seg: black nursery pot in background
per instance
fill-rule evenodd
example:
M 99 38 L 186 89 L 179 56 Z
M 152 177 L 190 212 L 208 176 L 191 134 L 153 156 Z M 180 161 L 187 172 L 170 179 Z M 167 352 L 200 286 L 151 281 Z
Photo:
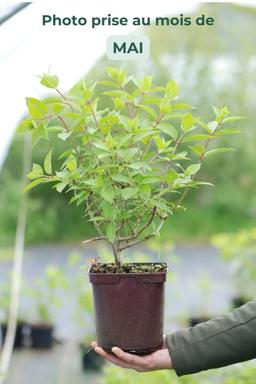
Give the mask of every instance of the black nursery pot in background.
M 201 316 L 203 317 L 193 317 L 189 319 L 189 326 L 192 327 L 196 326 L 196 325 L 207 321 L 211 319 L 210 318 L 205 316 Z
M 247 303 L 249 300 L 249 299 L 243 296 L 236 296 L 232 298 L 232 308 L 234 309 L 238 308 L 243 305 Z
M 128 352 L 142 355 L 150 353 L 160 348 L 163 340 L 164 294 L 164 284 L 166 280 L 167 270 L 167 263 L 136 263 L 137 266 L 142 264 L 152 266 L 155 264 L 162 264 L 165 268 L 165 272 L 112 273 L 94 273 L 89 270 L 89 278 L 93 288 L 97 339 L 98 343 L 110 354 L 113 346 L 118 346 Z
M 99 355 L 93 351 L 89 345 L 87 345 L 81 344 L 80 347 L 81 355 L 82 369 L 85 371 L 91 370 L 94 371 L 102 370 L 101 369 L 104 364 L 104 359 Z
M 24 324 L 22 323 L 18 323 L 17 326 L 14 341 L 14 348 L 18 348 L 22 347 L 23 343 L 23 328 Z M 2 344 L 2 346 L 5 340 L 7 329 L 7 324 L 3 323 L 5 324 L 1 324 L 1 337 L 0 339 Z
M 30 325 L 30 331 L 31 345 L 33 348 L 44 349 L 49 349 L 52 347 L 53 343 L 53 326 L 49 325 Z

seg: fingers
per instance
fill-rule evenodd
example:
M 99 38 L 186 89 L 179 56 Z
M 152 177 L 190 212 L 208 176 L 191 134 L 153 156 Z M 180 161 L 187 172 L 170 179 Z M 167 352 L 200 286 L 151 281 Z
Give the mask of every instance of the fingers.
M 124 362 L 131 368 L 141 372 L 147 371 L 152 369 L 153 365 L 153 362 L 149 355 L 143 357 L 131 354 L 123 351 L 123 350 L 118 347 L 114 347 L 113 346 L 112 351 L 120 360 Z
M 118 366 L 125 368 L 131 368 L 130 365 L 120 359 L 116 356 L 108 353 L 102 348 L 97 345 L 99 344 L 95 341 L 91 343 L 91 345 L 95 352 L 101 356 L 108 361 Z
M 123 351 L 123 350 L 118 347 L 113 347 L 112 350 L 113 353 L 120 359 L 130 364 L 137 364 L 137 365 L 142 363 L 143 362 L 143 358 L 139 356 L 134 355 Z
M 92 341 L 91 345 L 95 352 L 110 362 L 120 367 L 133 369 L 137 371 L 142 372 L 153 370 L 154 364 L 153 354 L 145 356 L 139 356 L 125 352 L 121 348 L 117 347 L 113 347 L 112 350 L 113 354 L 107 353 L 104 349 L 100 347 L 96 341 Z
M 97 347 L 98 345 L 97 341 L 92 341 L 91 344 L 91 346 L 93 349 Z

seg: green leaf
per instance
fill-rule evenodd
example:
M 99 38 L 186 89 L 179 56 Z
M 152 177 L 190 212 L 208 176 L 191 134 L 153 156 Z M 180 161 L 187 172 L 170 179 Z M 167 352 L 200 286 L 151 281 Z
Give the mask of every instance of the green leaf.
M 31 119 L 26 119 L 24 120 L 18 125 L 17 132 L 21 133 L 26 132 L 32 131 L 34 129 L 34 125 L 32 124 L 33 120 Z
M 215 185 L 209 182 L 204 182 L 200 181 L 195 183 L 197 184 L 195 185 L 204 185 L 209 186 L 213 186 Z
M 146 105 L 141 104 L 140 103 L 139 108 L 143 110 L 155 120 L 157 120 L 157 114 L 155 110 L 153 108 Z
M 218 136 L 225 135 L 227 135 L 240 134 L 241 132 L 240 130 L 232 129 L 223 129 L 215 134 Z
M 23 190 L 23 192 L 26 192 L 38 185 L 42 183 L 44 183 L 45 179 L 46 178 L 40 178 L 35 180 L 34 180 L 26 186 Z
M 154 130 L 146 129 L 142 129 L 140 130 L 136 133 L 135 133 L 134 137 L 134 141 L 135 143 L 138 142 L 143 141 L 143 139 L 149 138 L 153 135 L 155 131 Z
M 108 115 L 103 117 L 99 120 L 99 124 L 100 130 L 103 135 L 106 135 L 111 131 L 112 127 L 118 124 L 119 120 L 117 116 L 110 114 Z
M 45 139 L 45 140 L 49 140 L 48 134 L 45 122 L 40 122 L 40 123 L 36 125 L 38 126 L 36 128 L 33 132 L 34 134 L 35 130 L 36 130 L 38 133 L 39 137 Z
M 156 93 L 162 92 L 161 93 L 165 91 L 165 87 L 159 86 L 153 88 L 152 87 L 151 92 Z
M 42 102 L 41 101 L 34 98 L 26 98 L 26 102 L 28 110 L 30 114 L 33 118 L 38 119 L 42 118 L 47 114 L 48 110 L 47 106 Z
M 196 121 L 195 117 L 190 113 L 188 113 L 184 115 L 181 121 L 181 127 L 184 132 L 185 132 L 191 129 L 195 125 Z
M 131 148 L 127 149 L 118 149 L 117 152 L 118 156 L 126 160 L 127 161 L 131 160 L 137 153 L 138 152 L 138 148 Z
M 206 131 L 209 133 L 209 130 L 206 123 L 205 123 L 199 118 L 195 118 L 196 123 Z
M 172 184 L 174 180 L 175 180 L 179 177 L 179 173 L 174 170 L 175 169 L 170 169 L 166 175 L 165 174 L 165 179 L 168 184 Z
M 193 164 L 188 167 L 185 171 L 185 176 L 191 176 L 197 173 L 199 170 L 201 166 L 201 164 L 199 163 L 195 164 Z
M 72 133 L 73 132 L 64 132 L 60 133 L 57 135 L 60 139 L 64 141 L 68 139 Z
M 194 141 L 199 141 L 203 140 L 212 139 L 213 137 L 214 136 L 203 134 L 195 134 L 197 135 L 193 135 L 185 137 L 182 141 L 182 143 L 184 143 Z
M 241 120 L 245 118 L 244 116 L 231 116 L 229 117 L 228 117 L 224 119 L 223 118 L 223 123 L 233 122 Z
M 118 182 L 125 183 L 129 183 L 130 181 L 130 180 L 127 176 L 116 174 L 118 175 L 114 175 L 113 174 L 112 179 Z
M 111 88 L 116 88 L 117 86 L 118 85 L 114 82 L 106 80 L 102 80 L 104 81 L 99 81 L 99 84 L 106 86 L 113 87 Z
M 47 127 L 47 131 L 50 132 L 61 132 L 63 131 L 63 127 L 62 126 L 55 125 Z
M 194 109 L 195 107 L 191 105 L 182 103 L 177 103 L 179 104 L 174 104 L 172 105 L 173 109 Z
M 26 175 L 30 179 L 35 179 L 41 177 L 43 174 L 43 170 L 41 166 L 37 164 L 33 164 L 32 171 Z
M 186 151 L 182 151 L 182 152 L 174 154 L 175 155 L 171 154 L 170 155 L 169 157 L 174 160 L 188 160 L 189 158 L 187 157 L 187 153 Z
M 151 203 L 154 205 L 158 208 L 162 209 L 169 212 L 170 214 L 171 212 L 170 210 L 164 201 L 163 200 L 159 200 L 153 199 L 152 198 Z
M 116 233 L 115 224 L 112 222 L 108 224 L 106 228 L 106 233 L 107 237 L 110 242 L 111 243 L 113 244 L 115 240 Z
M 48 137 L 48 133 L 44 122 L 40 122 L 32 132 L 32 142 L 34 146 L 41 138 L 46 140 L 50 139 Z
M 62 103 L 53 103 L 52 106 L 52 111 L 54 114 L 58 114 L 62 112 L 65 108 L 66 106 Z
M 65 182 L 61 182 L 57 184 L 56 183 L 55 187 L 58 192 L 61 193 L 65 188 L 65 187 L 69 184 Z
M 107 73 L 110 78 L 114 80 L 116 80 L 118 76 L 119 72 L 115 67 L 110 67 L 110 66 L 106 68 Z
M 168 98 L 163 98 L 160 103 L 159 107 L 160 111 L 161 114 L 165 114 L 170 113 L 172 109 L 172 104 L 171 106 L 170 102 Z
M 52 152 L 53 150 L 51 149 L 46 156 L 44 162 L 44 169 L 46 173 L 51 175 L 52 173 Z
M 166 88 L 166 96 L 171 100 L 175 99 L 178 95 L 179 91 L 179 87 L 177 83 L 173 80 L 171 80 L 167 83 Z
M 124 200 L 127 200 L 133 196 L 138 192 L 138 189 L 136 188 L 124 188 L 126 189 L 122 189 L 121 192 L 122 196 Z
M 140 88 L 141 90 L 146 92 L 150 90 L 152 81 L 152 76 L 145 76 L 141 84 Z
M 149 199 L 151 195 L 151 189 L 150 185 L 141 185 L 140 188 L 140 192 L 144 195 L 142 196 L 146 196 L 147 199 Z
M 102 210 L 105 218 L 108 219 L 114 218 L 116 216 L 116 212 L 115 209 L 112 204 L 108 201 L 104 200 L 102 204 L 101 205 Z
M 211 150 L 207 151 L 204 156 L 204 157 L 208 157 L 219 153 L 232 152 L 235 150 L 232 148 L 228 148 L 222 147 L 224 148 L 218 148 Z
M 170 136 L 175 140 L 177 139 L 177 137 L 178 133 L 176 128 L 172 125 L 167 123 L 160 123 L 158 126 L 159 129 L 165 133 Z
M 121 99 L 123 98 L 116 98 L 112 101 L 114 102 L 114 107 L 115 105 L 116 110 L 120 111 L 124 108 L 125 104 L 123 100 Z
M 208 123 L 207 126 L 207 127 L 212 134 L 216 129 L 217 129 L 219 125 L 218 121 L 212 121 Z
M 77 163 L 76 159 L 72 159 L 68 161 L 66 167 L 67 165 L 67 169 L 71 172 L 75 171 L 77 168 Z
M 97 142 L 93 142 L 93 145 L 97 148 L 107 151 L 111 151 L 110 150 L 106 144 L 103 142 L 99 141 Z
M 190 147 L 192 151 L 198 155 L 199 156 L 200 156 L 204 153 L 205 147 L 206 146 L 200 145 L 195 145 Z
M 105 188 L 100 191 L 101 196 L 106 200 L 111 203 L 113 202 L 114 196 L 114 191 L 113 189 L 108 187 L 109 188 Z
M 148 163 L 141 161 L 140 162 L 136 162 L 129 164 L 129 167 L 136 170 L 142 169 L 145 170 L 150 170 L 152 169 L 150 165 Z
M 145 184 L 154 184 L 161 181 L 161 177 L 157 176 L 147 176 L 149 177 L 145 177 L 142 181 L 141 183 L 142 185 Z
M 59 80 L 57 76 L 54 76 L 44 73 L 41 79 L 40 83 L 44 86 L 48 88 L 57 88 L 59 81 Z

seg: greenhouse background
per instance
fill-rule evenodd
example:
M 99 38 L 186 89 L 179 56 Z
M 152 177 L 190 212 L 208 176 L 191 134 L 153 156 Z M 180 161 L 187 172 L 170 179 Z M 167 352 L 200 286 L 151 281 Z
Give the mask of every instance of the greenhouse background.
M 166 292 L 165 333 L 170 332 L 226 312 L 245 301 L 255 298 L 256 255 L 256 231 L 255 114 L 256 58 L 254 44 L 256 29 L 256 8 L 251 4 L 215 3 L 169 4 L 162 1 L 156 5 L 147 8 L 147 15 L 154 17 L 161 9 L 161 15 L 175 15 L 179 14 L 198 15 L 205 14 L 215 18 L 215 25 L 204 29 L 203 34 L 199 27 L 148 27 L 134 32 L 130 26 L 125 32 L 147 35 L 151 43 L 151 58 L 146 61 L 116 63 L 122 64 L 127 71 L 141 77 L 153 73 L 155 83 L 163 83 L 173 77 L 180 85 L 181 97 L 199 109 L 202 118 L 210 118 L 213 113 L 211 107 L 227 105 L 232 114 L 244 116 L 243 120 L 237 122 L 235 128 L 241 130 L 240 136 L 224 137 L 222 145 L 234 147 L 235 151 L 223 156 L 209 158 L 202 171 L 202 178 L 215 184 L 214 188 L 202 186 L 199 194 L 191 191 L 186 202 L 187 210 L 172 217 L 165 223 L 161 237 L 153 242 L 126 253 L 126 259 L 139 260 L 167 260 L 170 266 L 170 275 Z M 31 331 L 25 328 L 24 346 L 15 346 L 5 383 L 29 384 L 102 383 L 145 383 L 166 382 L 231 384 L 253 382 L 256 370 L 254 362 L 178 379 L 173 372 L 161 372 L 142 375 L 108 365 L 102 366 L 102 360 L 96 362 L 93 371 L 81 363 L 94 352 L 87 353 L 89 343 L 94 337 L 93 314 L 91 293 L 86 273 L 90 262 L 95 257 L 109 259 L 109 250 L 104 247 L 81 246 L 82 241 L 94 234 L 94 228 L 83 220 L 83 213 L 80 209 L 68 204 L 69 194 L 57 195 L 48 184 L 31 191 L 27 198 L 27 218 L 25 236 L 25 245 L 18 324 L 49 321 L 54 331 L 54 344 L 43 349 L 31 345 Z M 84 7 L 81 2 L 53 5 L 35 2 L 17 10 L 22 3 L 15 3 L 0 7 L 1 120 L 0 163 L 0 319 L 3 336 L 10 301 L 11 281 L 18 213 L 22 202 L 24 136 L 15 131 L 25 115 L 25 96 L 46 97 L 40 89 L 38 75 L 48 71 L 59 76 L 61 89 L 65 92 L 79 79 L 104 78 L 106 65 L 116 65 L 104 56 L 106 35 L 125 33 L 119 28 L 100 28 L 94 31 L 86 30 L 81 45 L 81 29 L 42 29 L 40 18 L 43 12 L 65 15 L 73 13 L 84 15 Z M 100 7 L 102 16 L 115 7 L 115 13 L 133 16 L 133 10 L 111 2 Z M 33 151 L 33 162 L 40 164 L 50 147 L 46 139 Z M 95 1 L 86 12 L 89 16 L 99 14 L 99 1 Z M 139 4 L 135 14 L 145 16 L 145 8 Z M 62 144 L 56 140 L 55 146 L 56 158 Z

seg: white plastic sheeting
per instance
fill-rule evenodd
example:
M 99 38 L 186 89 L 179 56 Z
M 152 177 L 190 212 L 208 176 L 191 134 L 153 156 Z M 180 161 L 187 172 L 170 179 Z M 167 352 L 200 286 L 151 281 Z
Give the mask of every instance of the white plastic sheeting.
M 131 18 L 136 16 L 140 17 L 147 16 L 153 18 L 157 16 L 185 13 L 197 7 L 198 3 L 194 2 L 169 2 L 165 0 L 158 0 L 157 2 L 133 1 L 127 2 L 112 0 L 93 0 L 92 2 L 80 1 L 55 2 L 39 1 L 33 3 L 3 24 L 0 28 L 0 96 L 0 170 L 2 165 L 17 124 L 24 114 L 26 109 L 24 98 L 27 96 L 44 97 L 44 90 L 39 85 L 37 75 L 47 72 L 50 65 L 51 73 L 57 73 L 61 80 L 61 89 L 65 91 L 76 81 L 89 70 L 98 58 L 105 53 L 107 36 L 118 34 L 127 34 L 135 28 L 131 25 L 110 27 L 106 26 L 92 29 L 88 26 L 72 26 L 50 27 L 42 26 L 42 14 L 55 14 L 61 17 L 76 16 L 90 18 L 94 16 L 104 17 L 110 13 L 114 16 Z

